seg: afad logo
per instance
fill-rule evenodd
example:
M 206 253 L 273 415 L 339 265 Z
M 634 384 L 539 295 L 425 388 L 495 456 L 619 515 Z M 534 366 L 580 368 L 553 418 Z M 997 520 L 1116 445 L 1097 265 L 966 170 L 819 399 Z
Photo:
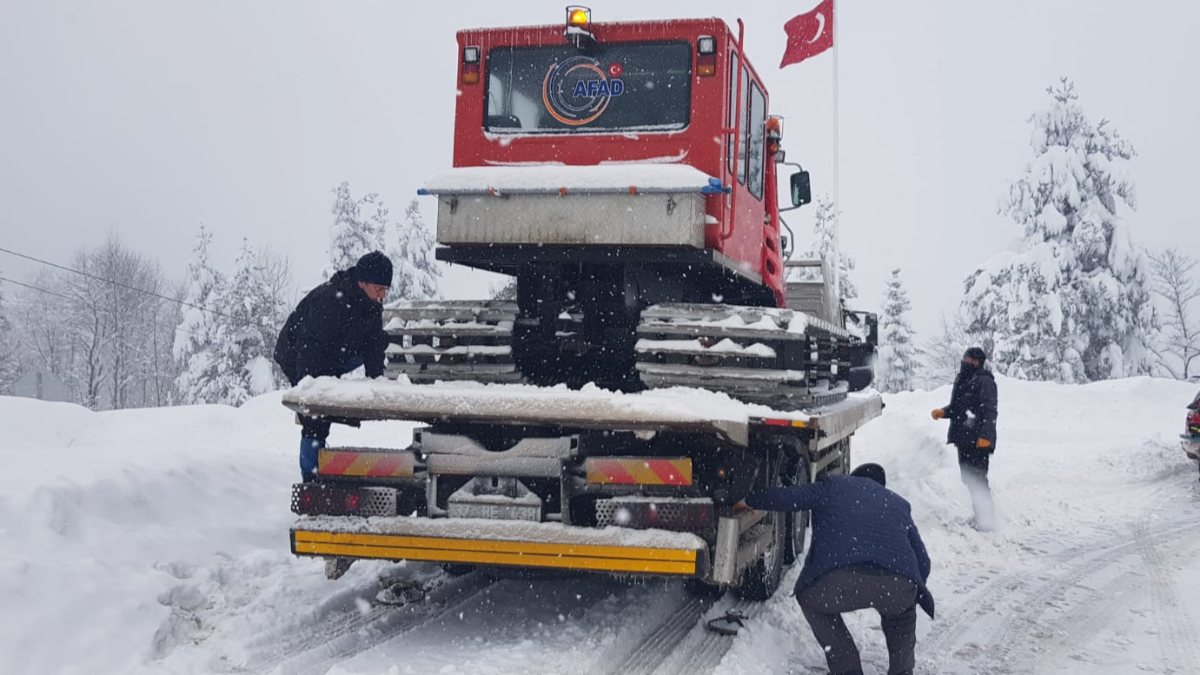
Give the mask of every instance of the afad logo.
M 568 126 L 583 126 L 596 120 L 604 113 L 612 98 L 621 96 L 626 88 L 620 77 L 623 67 L 618 63 L 611 64 L 606 72 L 595 59 L 584 56 L 575 56 L 551 65 L 543 82 L 543 99 L 546 109 L 554 119 Z

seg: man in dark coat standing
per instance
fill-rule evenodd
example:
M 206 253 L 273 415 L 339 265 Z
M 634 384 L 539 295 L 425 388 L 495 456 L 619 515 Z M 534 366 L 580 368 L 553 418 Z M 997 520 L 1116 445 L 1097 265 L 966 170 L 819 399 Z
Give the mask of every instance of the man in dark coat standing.
M 998 396 L 995 379 L 990 369 L 986 367 L 986 354 L 980 347 L 972 347 L 965 352 L 960 371 L 955 380 L 949 405 L 932 411 L 932 417 L 936 420 L 945 418 L 950 420 L 947 443 L 956 446 L 962 479 L 970 491 L 975 517 L 975 528 L 981 531 L 989 531 L 995 528 L 994 506 L 988 479 L 991 455 L 995 451 L 997 436 Z
M 381 377 L 384 373 L 387 339 L 382 320 L 382 303 L 392 282 L 392 262 L 382 253 L 375 251 L 362 256 L 353 267 L 335 273 L 330 279 L 307 294 L 286 321 L 275 347 L 274 358 L 293 387 L 305 377 L 339 376 L 362 366 L 368 377 Z M 328 419 L 301 416 L 302 435 L 300 449 L 301 477 L 305 482 L 315 480 L 319 453 L 328 436 L 331 423 Z
M 915 667 L 916 607 L 920 606 L 932 619 L 935 601 L 925 585 L 932 565 L 912 516 L 909 502 L 887 488 L 884 468 L 876 464 L 864 464 L 847 476 L 827 476 L 812 484 L 767 489 L 750 495 L 734 509 L 750 508 L 784 512 L 810 511 L 812 522 L 811 542 L 795 591 L 798 602 L 825 654 L 830 672 L 836 675 L 862 674 L 859 651 L 840 614 L 870 608 L 878 610 L 889 652 L 889 675 L 910 675 Z

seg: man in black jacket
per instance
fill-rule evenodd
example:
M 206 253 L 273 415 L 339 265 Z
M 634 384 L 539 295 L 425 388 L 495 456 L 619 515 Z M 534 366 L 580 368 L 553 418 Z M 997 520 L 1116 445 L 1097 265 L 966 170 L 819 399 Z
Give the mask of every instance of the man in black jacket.
M 274 358 L 293 387 L 305 377 L 338 376 L 362 366 L 368 377 L 381 377 L 384 373 L 387 338 L 382 321 L 382 303 L 392 282 L 392 262 L 383 254 L 377 251 L 363 255 L 354 266 L 334 274 L 331 279 L 312 290 L 302 299 L 283 327 L 274 351 Z M 302 434 L 300 449 L 301 478 L 306 482 L 315 479 L 319 451 L 329 434 L 331 422 L 326 419 L 301 416 Z
M 955 380 L 950 405 L 931 411 L 934 420 L 946 418 L 950 420 L 948 443 L 956 446 L 962 478 L 971 493 L 976 529 L 987 532 L 995 527 L 994 508 L 988 478 L 991 454 L 995 451 L 997 437 L 998 395 L 994 376 L 986 366 L 986 354 L 980 347 L 971 347 L 964 355 L 960 371 Z

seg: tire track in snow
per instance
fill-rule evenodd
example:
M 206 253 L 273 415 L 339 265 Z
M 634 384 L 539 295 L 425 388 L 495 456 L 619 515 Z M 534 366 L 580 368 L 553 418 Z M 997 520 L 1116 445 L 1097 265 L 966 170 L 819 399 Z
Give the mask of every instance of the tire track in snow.
M 931 673 L 948 672 L 952 665 L 967 665 L 966 672 L 985 673 L 1025 672 L 1014 668 L 1016 658 L 1038 657 L 1038 654 L 1016 654 L 1015 650 L 1037 643 L 1047 628 L 1040 620 L 1055 598 L 1063 598 L 1070 589 L 1086 589 L 1080 582 L 1116 564 L 1126 557 L 1139 553 L 1145 544 L 1199 529 L 1200 523 L 1176 524 L 1146 535 L 1142 542 L 1136 539 L 1107 547 L 1078 546 L 1051 556 L 1052 564 L 1044 568 L 1028 570 L 1003 576 L 966 601 L 966 608 L 950 624 L 925 640 L 919 650 L 936 655 L 921 671 Z M 964 639 L 981 626 L 985 628 L 982 638 L 968 641 Z M 1037 576 L 1042 577 L 1042 583 L 1032 580 Z
M 692 630 L 706 610 L 713 604 L 713 600 L 688 595 L 657 625 L 644 636 L 626 656 L 603 671 L 615 675 L 650 675 L 671 656 Z
M 1174 584 L 1168 572 L 1166 562 L 1153 537 L 1142 527 L 1137 527 L 1134 533 L 1135 541 L 1144 564 L 1144 569 L 1150 582 L 1150 596 L 1155 608 L 1154 617 L 1163 654 L 1172 666 L 1183 671 L 1200 663 L 1196 649 L 1197 633 L 1189 615 L 1180 605 Z
M 669 659 L 663 663 L 658 672 L 663 673 L 709 673 L 718 666 L 738 636 L 722 635 L 705 627 L 700 620 L 691 632 L 680 643 L 675 651 L 676 658 Z M 716 611 L 708 613 L 715 617 L 723 616 L 726 611 L 736 611 L 746 616 L 748 625 L 764 611 L 767 603 L 743 600 L 730 603 L 720 603 L 715 607 Z
M 1084 601 L 1076 603 L 1069 612 L 1059 619 L 1051 633 L 1056 638 L 1037 659 L 1043 664 L 1049 664 L 1064 656 L 1072 661 L 1083 664 L 1088 663 L 1086 648 L 1090 640 L 1111 624 L 1119 611 L 1132 603 L 1137 589 L 1123 576 L 1118 576 L 1107 583 L 1088 591 L 1089 595 Z
M 451 579 L 430 591 L 424 603 L 400 607 L 375 604 L 365 612 L 359 611 L 356 606 L 347 611 L 315 618 L 315 629 L 276 646 L 259 658 L 249 660 L 244 669 L 248 672 L 277 672 L 291 674 L 324 673 L 337 663 L 377 645 L 403 632 L 415 629 L 444 617 L 488 589 L 498 580 L 474 571 L 464 576 Z

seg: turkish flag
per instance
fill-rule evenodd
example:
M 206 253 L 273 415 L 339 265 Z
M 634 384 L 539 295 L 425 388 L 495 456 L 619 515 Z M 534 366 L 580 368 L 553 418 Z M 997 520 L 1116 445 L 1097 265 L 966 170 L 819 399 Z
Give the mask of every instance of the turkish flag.
M 834 23 L 834 0 L 824 0 L 808 13 L 796 16 L 783 25 L 788 38 L 788 43 L 780 66 L 781 68 L 800 62 L 823 52 L 833 46 Z

